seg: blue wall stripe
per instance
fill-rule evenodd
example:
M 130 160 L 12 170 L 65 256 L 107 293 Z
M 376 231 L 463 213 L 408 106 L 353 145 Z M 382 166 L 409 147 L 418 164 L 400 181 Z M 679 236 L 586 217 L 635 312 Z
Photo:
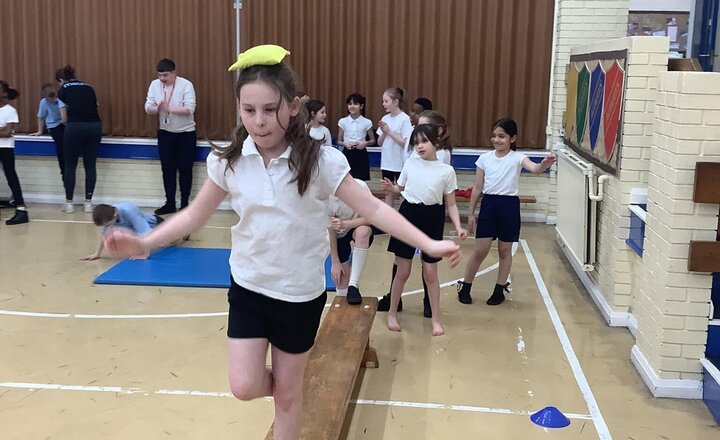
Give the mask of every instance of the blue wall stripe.
M 102 158 L 148 160 L 159 160 L 156 143 L 143 144 L 112 142 L 104 141 L 100 146 L 98 157 Z M 15 151 L 17 156 L 56 157 L 56 152 L 54 143 L 41 140 L 15 139 Z M 454 168 L 460 170 L 475 170 L 475 163 L 480 154 L 484 153 L 488 150 L 483 150 L 475 154 L 453 154 L 452 161 Z M 195 161 L 204 162 L 210 151 L 210 147 L 204 146 L 197 146 Z M 369 151 L 369 158 L 370 166 L 376 168 L 380 167 L 380 151 Z M 545 156 L 529 156 L 533 153 L 526 152 L 533 162 L 540 163 Z M 522 172 L 529 172 L 523 168 Z

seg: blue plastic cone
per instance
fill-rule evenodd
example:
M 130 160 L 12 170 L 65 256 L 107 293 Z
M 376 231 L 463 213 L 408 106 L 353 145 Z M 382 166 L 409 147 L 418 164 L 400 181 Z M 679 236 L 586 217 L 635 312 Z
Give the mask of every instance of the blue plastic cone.
M 570 425 L 570 420 L 557 408 L 553 406 L 548 406 L 530 416 L 531 421 L 537 425 L 546 428 L 563 428 Z

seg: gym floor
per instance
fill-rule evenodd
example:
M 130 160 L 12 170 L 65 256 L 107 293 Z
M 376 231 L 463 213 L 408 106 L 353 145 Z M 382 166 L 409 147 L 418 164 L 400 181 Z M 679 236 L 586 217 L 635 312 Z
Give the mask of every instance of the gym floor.
M 566 262 L 554 239 L 553 226 L 525 223 L 513 262 L 511 295 L 504 305 L 493 307 L 484 305 L 495 281 L 497 257 L 494 248 L 473 285 L 473 305 L 458 304 L 453 281 L 461 277 L 465 262 L 455 269 L 439 264 L 445 336 L 432 338 L 430 321 L 423 318 L 418 261 L 406 289 L 403 312 L 399 313 L 402 333 L 389 332 L 385 324 L 386 314 L 378 312 L 370 340 L 378 352 L 381 368 L 363 370 L 349 410 L 344 433 L 346 439 L 612 439 L 718 439 L 720 432 L 702 401 L 653 398 L 629 359 L 634 340 L 626 328 L 609 328 Z M 92 280 L 118 261 L 107 257 L 90 263 L 78 259 L 94 251 L 99 233 L 87 213 L 63 214 L 59 205 L 29 205 L 31 223 L 19 226 L 0 226 L 0 279 L 0 433 L 2 440 L 229 439 L 263 439 L 273 419 L 273 406 L 269 398 L 240 403 L 229 394 L 226 373 L 226 290 L 212 289 L 93 285 Z M 385 235 L 374 242 L 360 285 L 364 296 L 378 296 L 388 291 L 391 263 Z M 234 213 L 220 212 L 183 247 L 229 247 L 229 226 L 235 223 Z M 570 427 L 553 430 L 541 428 L 529 421 L 529 414 L 551 404 L 571 418 Z M 462 245 L 466 254 L 472 250 L 472 239 Z M 1 211 L 3 220 L 13 215 L 10 209 Z

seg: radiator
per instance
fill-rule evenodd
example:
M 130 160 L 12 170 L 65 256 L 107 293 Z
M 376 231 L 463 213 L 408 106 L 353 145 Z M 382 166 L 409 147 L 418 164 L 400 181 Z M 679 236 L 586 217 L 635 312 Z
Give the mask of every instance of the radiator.
M 586 162 L 574 153 L 567 149 L 560 149 L 558 153 L 557 192 L 557 216 L 556 229 L 558 237 L 562 245 L 566 246 L 583 271 L 593 271 L 594 267 L 596 251 L 597 213 L 597 201 L 591 200 L 590 195 L 593 190 L 592 186 L 594 179 L 594 169 L 592 164 Z

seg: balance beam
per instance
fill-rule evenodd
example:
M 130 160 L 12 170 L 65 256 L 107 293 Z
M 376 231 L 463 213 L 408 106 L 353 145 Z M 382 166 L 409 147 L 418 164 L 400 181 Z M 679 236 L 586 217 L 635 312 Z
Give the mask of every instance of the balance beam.
M 364 297 L 360 305 L 349 305 L 344 297 L 337 296 L 334 300 L 320 328 L 306 366 L 303 388 L 303 412 L 301 418 L 300 440 L 337 440 L 341 432 L 347 409 L 360 367 L 377 368 L 379 364 L 375 349 L 369 346 L 369 335 L 377 309 L 378 301 L 375 297 Z M 265 439 L 273 440 L 273 429 L 272 425 Z

